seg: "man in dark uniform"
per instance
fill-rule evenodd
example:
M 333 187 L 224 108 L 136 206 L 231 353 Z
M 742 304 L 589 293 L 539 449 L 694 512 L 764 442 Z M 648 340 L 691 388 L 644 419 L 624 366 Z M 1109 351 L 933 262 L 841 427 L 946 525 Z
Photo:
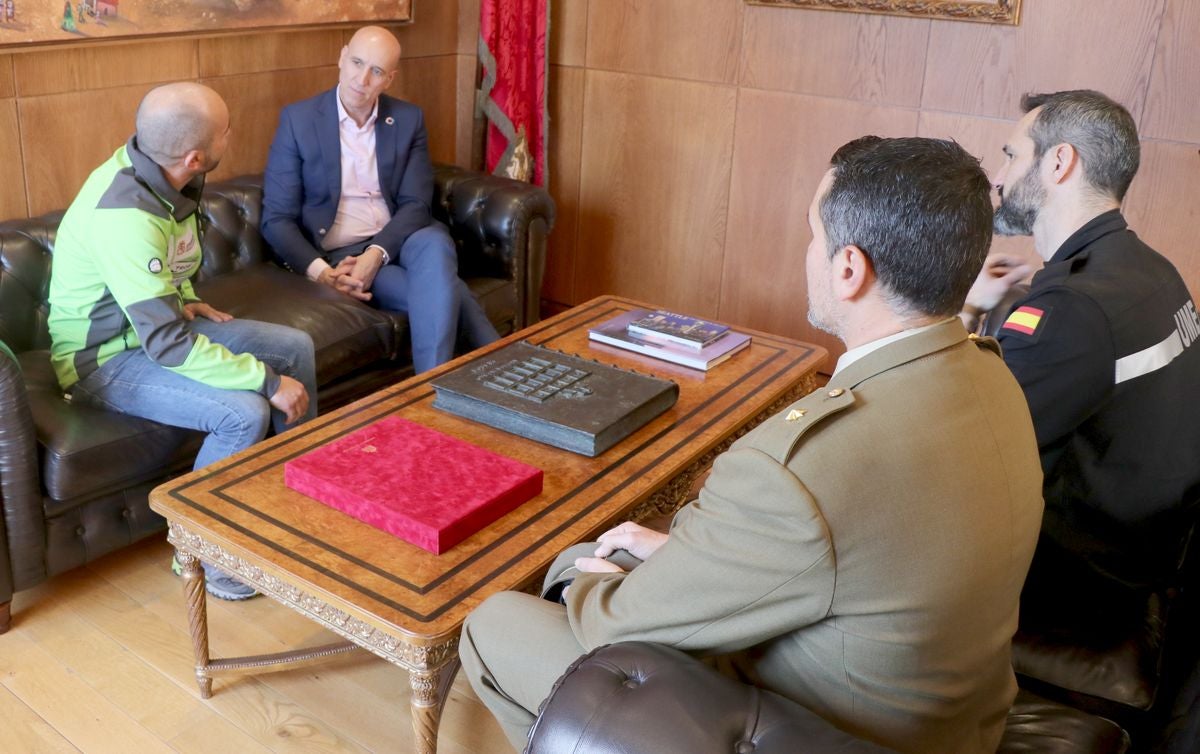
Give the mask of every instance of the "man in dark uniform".
M 1045 520 L 1027 592 L 1043 585 L 1058 601 L 1072 593 L 1080 598 L 1069 611 L 1104 604 L 1087 593 L 1102 588 L 1106 596 L 1131 597 L 1164 583 L 1180 553 L 1182 539 L 1195 514 L 1187 509 L 1200 493 L 1200 345 L 1200 322 L 1192 296 L 1172 263 L 1142 242 L 1128 227 L 1119 206 L 1139 166 L 1139 144 L 1134 121 L 1122 106 L 1094 90 L 1024 96 L 1024 115 L 1004 149 L 1007 161 L 992 180 L 1002 199 L 994 221 L 997 234 L 1031 235 L 1046 266 L 1033 277 L 1030 289 L 998 331 L 1004 358 L 1025 391 L 1034 422 L 1044 473 Z M 963 317 L 969 321 L 996 305 L 1012 285 L 1027 275 L 1029 268 L 1007 255 L 992 255 L 968 297 Z M 1049 586 L 1069 578 L 1069 592 Z

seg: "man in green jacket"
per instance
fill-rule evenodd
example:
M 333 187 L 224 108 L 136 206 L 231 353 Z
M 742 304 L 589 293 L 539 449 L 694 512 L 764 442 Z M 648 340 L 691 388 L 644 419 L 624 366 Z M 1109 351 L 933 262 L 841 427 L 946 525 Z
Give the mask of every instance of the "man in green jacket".
M 316 416 L 314 344 L 306 333 L 288 327 L 234 318 L 198 300 L 189 279 L 200 269 L 202 254 L 199 203 L 205 175 L 216 167 L 228 147 L 231 130 L 228 108 L 216 92 L 197 83 L 174 83 L 149 91 L 137 110 L 136 134 L 90 175 L 59 225 L 52 265 L 49 321 L 52 365 L 68 399 L 208 434 L 193 466 L 198 469 L 262 440 L 272 422 L 276 431 Z M 209 592 L 226 599 L 246 599 L 255 591 L 226 575 L 206 566 Z

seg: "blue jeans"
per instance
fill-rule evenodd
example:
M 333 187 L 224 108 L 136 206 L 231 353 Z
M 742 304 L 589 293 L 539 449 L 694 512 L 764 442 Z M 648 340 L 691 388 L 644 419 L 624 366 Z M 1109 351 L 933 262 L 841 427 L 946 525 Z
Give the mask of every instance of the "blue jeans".
M 72 400 L 166 424 L 206 432 L 207 436 L 193 466 L 198 469 L 249 447 L 264 438 L 270 424 L 278 433 L 287 428 L 285 414 L 271 407 L 267 399 L 255 391 L 214 388 L 153 363 L 141 348 L 118 354 L 72 388 Z M 190 323 L 191 330 L 225 346 L 233 353 L 250 353 L 282 375 L 290 376 L 302 383 L 309 394 L 309 410 L 296 424 L 315 418 L 317 410 L 314 348 L 310 335 L 290 327 L 244 319 L 218 323 L 198 317 Z
M 470 348 L 476 348 L 498 340 L 498 333 L 465 283 L 457 274 L 457 251 L 452 237 L 440 222 L 434 222 L 407 237 L 398 255 L 390 249 L 391 260 L 379 270 L 370 290 L 373 294 L 371 304 L 381 309 L 404 313 L 409 317 L 414 369 L 417 374 L 426 371 L 453 358 L 457 334 L 461 327 Z M 334 266 L 343 258 L 361 253 L 372 242 L 369 240 L 331 251 L 326 260 Z

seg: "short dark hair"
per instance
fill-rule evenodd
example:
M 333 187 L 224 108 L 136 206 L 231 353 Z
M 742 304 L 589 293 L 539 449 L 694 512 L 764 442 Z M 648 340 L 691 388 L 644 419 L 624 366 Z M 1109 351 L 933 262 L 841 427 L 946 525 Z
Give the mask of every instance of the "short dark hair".
M 868 135 L 840 147 L 832 158 L 833 180 L 818 209 L 827 236 L 829 256 L 848 245 L 858 246 L 870 258 L 876 277 L 898 310 L 914 311 L 930 316 L 951 316 L 961 311 L 968 291 L 982 267 L 991 242 L 993 213 L 989 181 L 979 162 L 955 142 L 915 137 L 885 139 Z
M 1035 145 L 1035 159 L 1039 160 L 1048 149 L 1057 144 L 1066 143 L 1074 147 L 1080 156 L 1085 180 L 1093 189 L 1117 200 L 1122 200 L 1139 167 L 1140 161 L 1140 148 L 1135 121 L 1123 106 L 1101 93 L 1091 90 L 1072 90 L 1053 93 L 1027 94 L 1021 98 L 1021 107 L 1026 113 L 1041 107 L 1028 132 Z

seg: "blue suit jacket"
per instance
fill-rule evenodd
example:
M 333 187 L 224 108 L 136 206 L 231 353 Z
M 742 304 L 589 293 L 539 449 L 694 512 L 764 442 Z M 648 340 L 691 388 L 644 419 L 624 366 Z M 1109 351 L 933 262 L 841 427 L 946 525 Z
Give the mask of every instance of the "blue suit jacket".
M 261 232 L 280 258 L 296 271 L 303 273 L 315 258 L 325 256 L 319 241 L 333 224 L 341 193 L 341 155 L 336 88 L 286 107 L 281 113 L 279 125 L 270 149 L 265 176 Z M 405 240 L 414 232 L 430 224 L 433 178 L 422 112 L 417 106 L 382 94 L 375 126 L 377 165 L 381 190 L 392 218 L 372 240 L 396 259 Z

